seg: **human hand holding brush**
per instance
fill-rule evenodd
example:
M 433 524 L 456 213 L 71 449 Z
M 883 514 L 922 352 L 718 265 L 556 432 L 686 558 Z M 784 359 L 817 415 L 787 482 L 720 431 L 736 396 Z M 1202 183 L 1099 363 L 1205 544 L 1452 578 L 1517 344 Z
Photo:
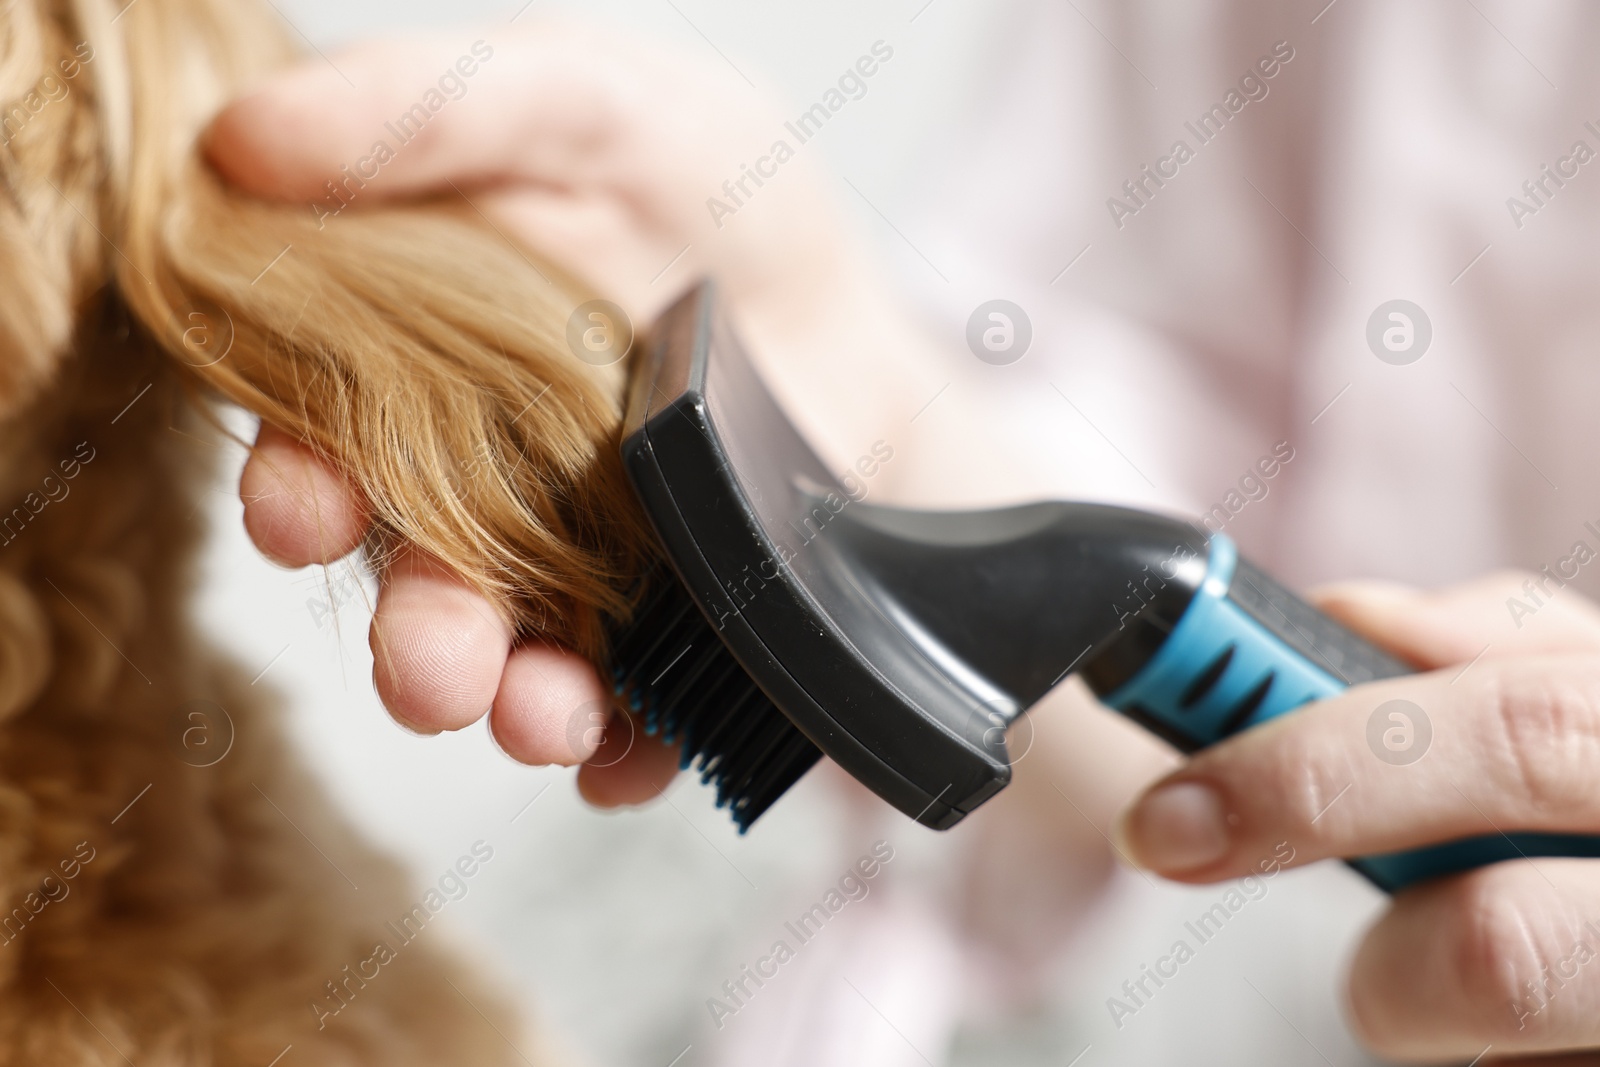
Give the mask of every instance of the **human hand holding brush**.
M 343 216 L 407 198 L 463 198 L 504 236 L 567 268 L 643 325 L 698 275 L 717 275 L 745 330 L 782 376 L 787 366 L 818 370 L 815 353 L 832 353 L 857 380 L 866 372 L 859 351 L 893 352 L 910 338 L 834 219 L 804 158 L 793 162 L 729 221 L 709 217 L 704 201 L 770 141 L 771 120 L 743 83 L 593 30 L 532 22 L 512 34 L 486 37 L 468 87 L 360 186 L 346 178 L 349 166 L 371 157 L 375 139 L 395 140 L 385 126 L 408 111 L 449 56 L 433 41 L 402 41 L 364 46 L 278 77 L 218 115 L 205 139 L 207 158 L 231 183 L 256 196 L 306 204 L 333 228 Z M 676 755 L 619 719 L 602 732 L 595 711 L 610 695 L 591 664 L 577 655 L 535 642 L 517 643 L 499 611 L 425 553 L 404 550 L 384 573 L 371 632 L 377 692 L 402 724 L 423 732 L 462 729 L 488 714 L 493 735 L 508 755 L 531 764 L 584 764 L 578 783 L 587 799 L 605 805 L 651 800 L 676 772 Z M 356 550 L 370 533 L 369 509 L 349 482 L 307 447 L 265 426 L 240 481 L 247 531 L 265 556 L 290 567 L 330 563 Z M 818 436 L 849 439 L 883 390 L 865 388 L 812 405 Z
M 1328 586 L 1314 599 L 1321 609 L 1424 671 L 1355 688 L 1207 748 L 1153 786 L 1125 812 L 1117 834 L 1122 852 L 1140 866 L 1181 882 L 1210 883 L 1243 876 L 1283 841 L 1293 847 L 1292 867 L 1333 857 L 1381 853 L 1479 834 L 1522 831 L 1589 833 L 1600 827 L 1600 805 L 1594 785 L 1600 748 L 1600 609 L 1576 591 L 1556 589 L 1547 577 L 1508 571 L 1432 592 L 1380 582 Z M 1354 1025 L 1368 1047 L 1400 1062 L 1468 1062 L 1523 1063 L 1520 1057 L 1600 1045 L 1600 968 L 1600 860 L 1537 856 L 1488 866 L 1407 889 L 1366 934 L 1350 967 L 1348 1001 Z M 1407 701 L 1413 721 L 1397 720 L 1396 758 L 1384 759 L 1370 724 L 1390 701 Z M 1538 602 L 1530 618 L 1507 610 L 1513 602 L 1525 608 Z

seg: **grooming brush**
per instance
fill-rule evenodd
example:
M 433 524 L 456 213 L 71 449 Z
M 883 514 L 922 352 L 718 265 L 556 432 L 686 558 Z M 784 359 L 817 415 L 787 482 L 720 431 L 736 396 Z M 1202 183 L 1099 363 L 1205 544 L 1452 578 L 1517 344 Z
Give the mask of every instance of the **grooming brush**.
M 1239 556 L 1232 540 L 1170 517 L 1096 503 L 1050 502 L 978 511 L 936 512 L 883 507 L 852 499 L 778 407 L 720 316 L 710 284 L 694 289 L 662 316 L 633 368 L 622 450 L 627 471 L 660 540 L 666 561 L 647 577 L 641 607 L 612 633 L 612 668 L 619 694 L 656 736 L 680 746 L 684 767 L 696 767 L 743 832 L 824 754 L 901 811 L 930 828 L 949 828 L 1009 783 L 1005 728 L 1072 671 L 1100 698 L 1187 753 L 1355 684 L 1408 673 L 1410 668 L 1328 618 Z M 1600 855 L 1600 839 L 1574 835 L 1517 834 L 1466 839 L 1420 850 L 1351 860 L 1352 865 L 1384 890 L 1519 855 Z

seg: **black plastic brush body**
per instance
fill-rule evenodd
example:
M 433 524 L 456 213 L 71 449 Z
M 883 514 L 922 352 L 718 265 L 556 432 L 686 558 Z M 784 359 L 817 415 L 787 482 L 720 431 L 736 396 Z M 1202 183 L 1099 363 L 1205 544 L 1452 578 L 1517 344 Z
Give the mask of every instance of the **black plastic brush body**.
M 712 287 L 703 284 L 663 314 L 633 371 L 623 449 L 625 465 L 669 561 L 647 579 L 646 603 L 614 634 L 612 664 L 619 690 L 651 731 L 678 745 L 745 830 L 824 753 L 894 806 L 927 826 L 948 829 L 1005 786 L 1011 775 L 1004 728 L 1070 673 L 1078 672 L 1099 698 L 1189 752 L 1351 685 L 1406 673 L 1408 667 L 1316 611 L 1238 555 L 1231 541 L 1170 517 L 1105 505 L 1053 502 L 982 511 L 932 512 L 880 507 L 851 498 L 777 406 L 716 310 Z M 1351 863 L 1385 889 L 1521 854 L 1600 855 L 1600 840 L 1570 835 L 1521 834 L 1463 841 Z

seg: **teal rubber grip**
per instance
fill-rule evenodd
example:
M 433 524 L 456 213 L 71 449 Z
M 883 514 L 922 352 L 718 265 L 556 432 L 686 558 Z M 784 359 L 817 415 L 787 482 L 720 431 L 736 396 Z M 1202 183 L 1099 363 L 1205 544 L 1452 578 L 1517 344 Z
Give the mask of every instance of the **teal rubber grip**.
M 1205 579 L 1171 632 L 1147 663 L 1130 679 L 1100 699 L 1187 751 L 1194 751 L 1357 684 L 1410 673 L 1412 669 L 1316 610 L 1241 557 L 1230 537 L 1212 535 Z M 1600 857 L 1600 836 L 1513 831 L 1465 838 L 1413 850 L 1351 859 L 1346 862 L 1383 890 L 1394 893 L 1412 884 L 1506 860 L 1544 856 Z

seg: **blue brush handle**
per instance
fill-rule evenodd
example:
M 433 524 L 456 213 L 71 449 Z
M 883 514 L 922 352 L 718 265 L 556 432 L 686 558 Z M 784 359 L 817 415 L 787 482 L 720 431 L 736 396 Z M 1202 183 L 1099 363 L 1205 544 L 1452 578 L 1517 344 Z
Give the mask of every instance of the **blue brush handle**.
M 1206 578 L 1176 626 L 1142 670 L 1101 700 L 1191 752 L 1313 701 L 1331 696 L 1354 684 L 1410 673 L 1410 668 L 1331 620 L 1242 559 L 1231 540 L 1219 533 L 1212 538 Z M 1509 859 L 1537 856 L 1600 857 L 1600 837 L 1567 834 L 1512 833 L 1462 839 L 1411 851 L 1352 859 L 1349 864 L 1379 887 L 1391 893 L 1421 881 Z

